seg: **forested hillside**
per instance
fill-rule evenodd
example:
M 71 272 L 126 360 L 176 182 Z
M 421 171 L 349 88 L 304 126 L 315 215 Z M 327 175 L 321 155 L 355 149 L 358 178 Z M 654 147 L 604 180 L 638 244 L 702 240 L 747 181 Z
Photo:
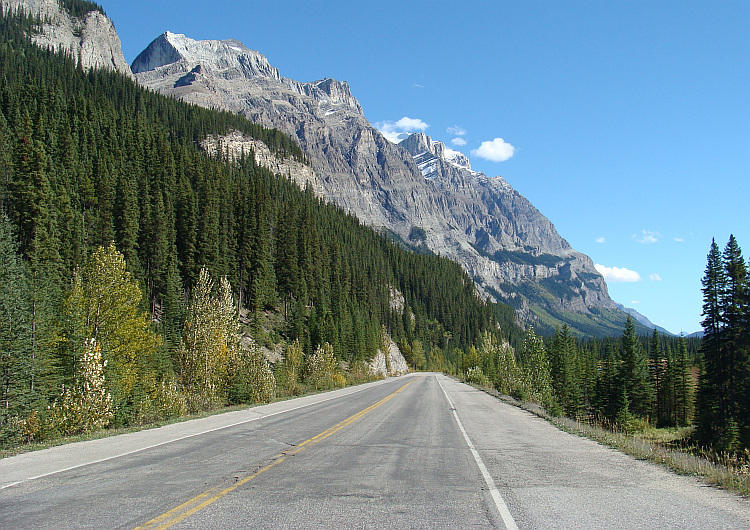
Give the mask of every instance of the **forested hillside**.
M 401 343 L 414 366 L 440 368 L 486 333 L 506 337 L 514 330 L 512 313 L 478 299 L 473 282 L 457 264 L 441 258 L 410 253 L 289 181 L 255 165 L 252 155 L 233 161 L 223 153 L 205 153 L 197 146 L 204 137 L 238 130 L 266 143 L 278 156 L 305 160 L 295 143 L 277 131 L 265 129 L 233 114 L 206 110 L 151 93 L 118 73 L 83 70 L 66 57 L 31 45 L 27 36 L 36 22 L 24 17 L 4 16 L 0 25 L 0 246 L 2 438 L 7 441 L 137 422 L 226 403 L 269 399 L 276 392 L 299 392 L 301 383 L 316 388 L 345 382 L 338 360 L 353 369 L 384 347 L 384 330 Z M 271 369 L 257 345 L 285 348 L 283 360 Z M 501 331 L 496 322 L 499 314 L 507 319 Z
M 641 422 L 670 427 L 697 424 L 695 442 L 733 451 L 750 445 L 749 299 L 747 265 L 733 237 L 722 254 L 714 242 L 703 281 L 705 340 L 637 335 L 636 322 L 629 318 L 619 338 L 580 340 L 568 326 L 545 329 L 548 338 L 517 328 L 513 308 L 480 300 L 472 279 L 454 261 L 410 251 L 390 233 L 378 233 L 284 177 L 256 165 L 251 152 L 237 159 L 220 146 L 213 153 L 200 149 L 202 139 L 238 131 L 265 143 L 278 157 L 306 161 L 297 144 L 283 133 L 256 125 L 235 114 L 210 110 L 161 96 L 112 71 L 82 69 L 67 57 L 32 45 L 28 37 L 39 21 L 5 14 L 0 22 L 0 418 L 0 445 L 139 423 L 230 404 L 257 402 L 367 379 L 366 363 L 393 338 L 413 369 L 443 370 L 573 417 L 599 420 L 626 429 Z M 79 12 L 89 4 L 77 1 L 65 4 Z

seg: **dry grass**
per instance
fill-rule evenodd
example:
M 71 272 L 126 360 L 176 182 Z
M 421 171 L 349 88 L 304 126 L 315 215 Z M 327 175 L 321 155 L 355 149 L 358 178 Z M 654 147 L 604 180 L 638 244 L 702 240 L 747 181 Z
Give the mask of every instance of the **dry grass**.
M 696 477 L 709 484 L 750 498 L 750 449 L 740 453 L 719 452 L 687 446 L 692 428 L 656 428 L 645 422 L 637 422 L 624 432 L 613 425 L 604 425 L 591 421 L 580 421 L 564 417 L 553 417 L 537 404 L 521 402 L 509 396 L 501 395 L 496 391 L 485 387 L 483 390 L 512 405 L 519 407 L 547 420 L 562 430 L 586 437 L 640 459 L 660 464 L 679 474 Z
M 654 462 L 665 466 L 677 473 L 697 477 L 709 484 L 750 497 L 750 451 L 746 450 L 742 453 L 721 453 L 693 448 L 680 448 L 679 444 L 685 441 L 690 429 L 659 429 L 651 427 L 639 432 L 621 432 L 595 424 L 562 417 L 548 419 L 554 424 L 565 431 L 585 436 L 606 445 L 622 451 L 639 459 Z

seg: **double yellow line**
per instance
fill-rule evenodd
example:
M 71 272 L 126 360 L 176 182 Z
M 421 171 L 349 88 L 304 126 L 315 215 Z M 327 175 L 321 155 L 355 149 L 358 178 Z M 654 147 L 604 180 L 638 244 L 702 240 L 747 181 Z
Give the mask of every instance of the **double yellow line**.
M 233 485 L 221 490 L 217 487 L 212 488 L 196 496 L 177 507 L 133 529 L 138 530 L 148 529 L 153 530 L 160 530 L 169 528 L 213 503 L 239 487 L 284 461 L 288 456 L 292 456 L 316 444 L 358 420 L 370 412 L 381 406 L 414 382 L 415 378 L 389 395 L 377 402 L 315 436 L 301 443 L 293 449 L 282 453 L 274 457 L 273 461 L 268 465 L 234 483 Z

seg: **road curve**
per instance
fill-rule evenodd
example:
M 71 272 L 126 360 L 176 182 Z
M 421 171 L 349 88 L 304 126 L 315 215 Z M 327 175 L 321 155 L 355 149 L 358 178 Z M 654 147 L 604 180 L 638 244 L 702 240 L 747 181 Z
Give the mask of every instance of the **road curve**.
M 553 528 L 750 528 L 750 505 L 747 501 L 561 431 L 542 420 L 440 374 L 416 374 L 105 439 L 68 445 L 0 460 L 0 528 Z

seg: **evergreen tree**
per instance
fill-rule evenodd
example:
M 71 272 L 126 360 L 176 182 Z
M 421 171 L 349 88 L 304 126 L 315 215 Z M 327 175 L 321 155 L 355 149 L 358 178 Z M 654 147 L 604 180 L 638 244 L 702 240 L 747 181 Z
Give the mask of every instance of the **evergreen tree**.
M 731 235 L 723 254 L 726 282 L 721 295 L 720 306 L 724 328 L 721 337 L 721 345 L 727 365 L 726 393 L 727 399 L 726 415 L 738 422 L 741 434 L 750 436 L 750 432 L 745 432 L 750 426 L 750 411 L 743 402 L 744 394 L 750 378 L 750 368 L 746 324 L 747 315 L 750 308 L 748 301 L 748 279 L 747 266 L 736 239 Z
M 581 412 L 583 407 L 579 374 L 577 370 L 577 345 L 566 324 L 557 329 L 549 348 L 552 382 L 557 400 L 567 415 L 575 416 Z
M 750 384 L 750 366 L 747 336 L 747 316 L 749 311 L 747 267 L 736 239 L 731 235 L 722 256 L 714 239 L 708 257 L 706 271 L 702 282 L 704 299 L 703 314 L 704 337 L 702 350 L 704 361 L 698 397 L 698 427 L 696 436 L 701 443 L 714 445 L 723 449 L 736 449 L 739 444 L 750 445 L 750 411 L 747 397 Z
M 653 394 L 646 356 L 636 335 L 635 324 L 632 318 L 628 316 L 625 329 L 622 338 L 622 349 L 620 371 L 620 377 L 623 383 L 628 402 L 628 412 L 643 417 L 647 417 L 652 409 Z
M 29 318 L 31 313 L 26 268 L 24 263 L 17 253 L 17 246 L 10 222 L 6 215 L 0 213 L 0 444 L 11 438 L 17 433 L 16 423 L 30 412 L 34 402 L 32 387 L 32 339 Z
M 682 426 L 686 426 L 691 424 L 693 417 L 693 405 L 694 385 L 690 369 L 690 363 L 684 337 L 681 336 L 678 341 L 678 348 L 674 358 L 673 380 L 674 412 L 675 424 Z
M 702 282 L 703 302 L 703 319 L 702 324 L 704 332 L 701 348 L 703 355 L 703 362 L 698 399 L 699 417 L 696 436 L 702 444 L 710 444 L 720 437 L 726 423 L 727 398 L 725 387 L 728 366 L 724 358 L 722 344 L 722 334 L 724 326 L 722 321 L 721 302 L 726 283 L 726 275 L 720 250 L 714 238 L 707 258 L 707 264 Z
M 649 349 L 650 371 L 652 378 L 652 384 L 655 391 L 654 414 L 657 424 L 666 424 L 664 412 L 667 390 L 664 382 L 667 365 L 667 361 L 664 356 L 662 349 L 658 330 L 654 327 Z

